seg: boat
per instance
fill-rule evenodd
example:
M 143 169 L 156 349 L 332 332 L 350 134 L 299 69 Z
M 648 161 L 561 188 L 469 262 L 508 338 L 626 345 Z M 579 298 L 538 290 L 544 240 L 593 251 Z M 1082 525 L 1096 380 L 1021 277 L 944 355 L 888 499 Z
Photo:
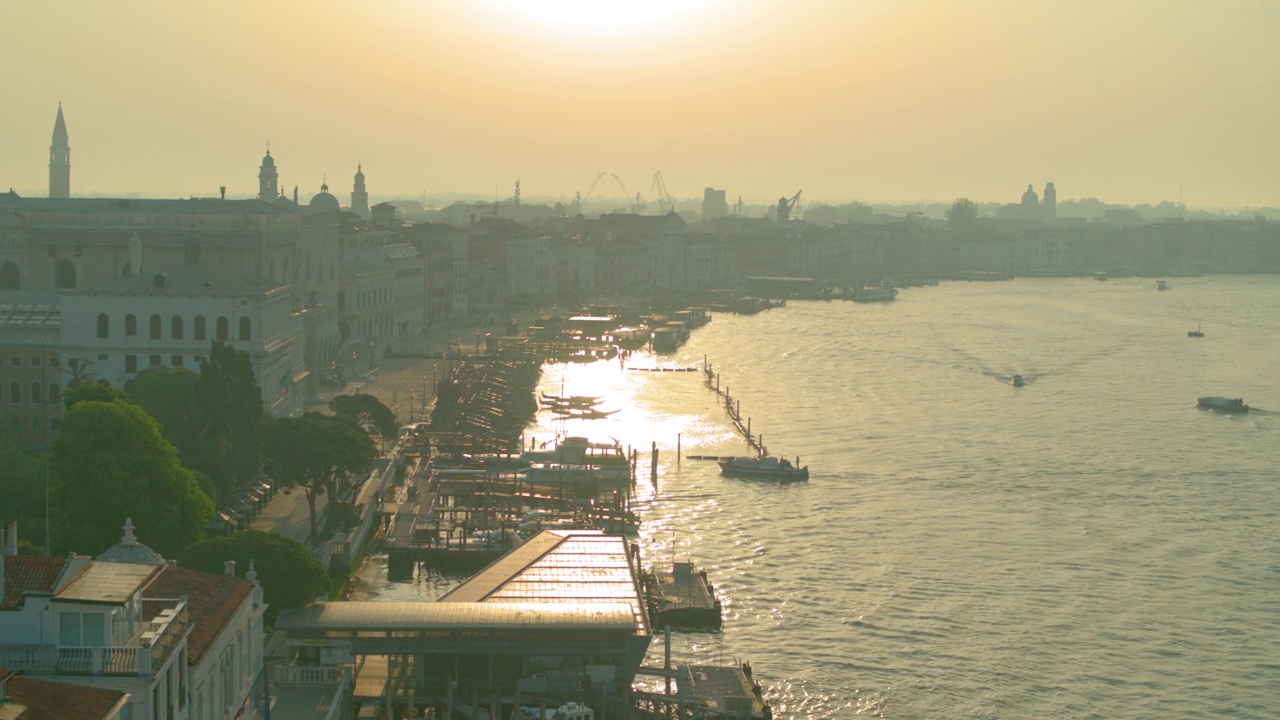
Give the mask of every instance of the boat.
M 1160 279 L 1155 282 L 1155 290 L 1162 291 L 1170 289 L 1166 280 Z
M 1242 398 L 1231 398 L 1212 396 L 1205 396 L 1197 398 L 1197 408 L 1228 413 L 1247 413 L 1250 409 L 1248 405 L 1244 404 Z
M 1094 279 L 1100 281 L 1107 281 L 1107 273 L 1104 271 L 1098 271 L 1094 273 Z
M 1010 384 L 1015 387 L 1020 387 L 1024 385 L 1024 381 L 1023 377 L 1019 374 L 1013 374 L 1010 379 Z
M 797 465 L 792 465 L 790 461 L 770 456 L 761 457 L 736 457 L 718 462 L 723 475 L 732 477 L 777 480 L 784 482 L 803 482 L 809 480 L 809 471 L 808 466 L 801 467 Z
M 1194 338 L 1203 338 L 1204 334 L 1201 329 L 1201 325 L 1198 323 L 1197 329 L 1187 332 L 1187 336 Z
M 877 286 L 859 288 L 853 291 L 852 299 L 856 302 L 877 302 L 890 301 L 896 299 L 898 290 L 891 283 L 885 282 Z

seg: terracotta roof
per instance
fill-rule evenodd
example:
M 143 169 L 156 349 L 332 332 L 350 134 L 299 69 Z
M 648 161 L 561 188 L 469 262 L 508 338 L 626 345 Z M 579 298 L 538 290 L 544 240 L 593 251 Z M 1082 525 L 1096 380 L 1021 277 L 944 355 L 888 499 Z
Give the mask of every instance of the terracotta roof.
M 170 598 L 187 595 L 189 617 L 192 628 L 188 643 L 188 662 L 193 665 L 199 662 L 242 604 L 250 597 L 254 586 L 250 580 L 169 565 L 165 567 L 159 575 L 145 590 L 144 596 L 151 598 Z
M 15 676 L 8 680 L 8 697 L 11 702 L 26 706 L 26 710 L 18 716 L 19 720 L 100 720 L 118 715 L 114 710 L 128 698 L 127 693 L 110 689 L 85 686 L 25 676 Z
M 17 609 L 23 604 L 23 593 L 32 592 L 51 593 L 62 570 L 66 563 L 66 558 L 55 556 L 39 556 L 7 555 L 3 557 L 4 563 L 4 594 L 0 604 L 0 609 Z

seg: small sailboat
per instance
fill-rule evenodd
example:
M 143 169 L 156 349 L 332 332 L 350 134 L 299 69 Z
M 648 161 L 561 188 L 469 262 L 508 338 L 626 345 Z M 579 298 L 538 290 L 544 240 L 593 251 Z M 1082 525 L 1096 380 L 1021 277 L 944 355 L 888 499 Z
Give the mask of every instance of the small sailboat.
M 1197 329 L 1186 332 L 1188 337 L 1197 338 L 1203 338 L 1204 334 L 1201 329 L 1201 324 L 1198 322 Z

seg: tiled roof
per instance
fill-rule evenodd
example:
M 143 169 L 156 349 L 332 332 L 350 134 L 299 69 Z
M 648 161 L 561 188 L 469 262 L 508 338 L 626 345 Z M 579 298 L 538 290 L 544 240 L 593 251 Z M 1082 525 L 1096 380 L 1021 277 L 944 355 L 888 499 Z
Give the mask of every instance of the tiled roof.
M 8 680 L 8 697 L 11 702 L 26 706 L 26 710 L 18 716 L 18 720 L 98 720 L 116 715 L 113 710 L 127 699 L 127 694 L 117 690 L 79 685 L 25 676 L 15 676 Z
M 158 577 L 146 588 L 144 595 L 150 598 L 169 598 L 187 595 L 189 617 L 192 629 L 188 642 L 188 662 L 193 665 L 199 662 L 242 604 L 251 595 L 254 586 L 250 580 L 169 565 L 165 567 Z
M 67 561 L 63 557 L 7 555 L 3 557 L 4 563 L 4 594 L 0 604 L 0 609 L 15 609 L 21 606 L 23 593 L 30 592 L 38 592 L 51 593 L 60 574 Z

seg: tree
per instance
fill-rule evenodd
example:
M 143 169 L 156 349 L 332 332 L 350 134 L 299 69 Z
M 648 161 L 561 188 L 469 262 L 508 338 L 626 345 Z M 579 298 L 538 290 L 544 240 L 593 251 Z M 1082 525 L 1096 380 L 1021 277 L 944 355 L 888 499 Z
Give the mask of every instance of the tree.
M 94 554 L 119 541 L 121 524 L 129 517 L 145 532 L 149 544 L 160 554 L 170 556 L 203 537 L 204 527 L 214 513 L 211 500 L 198 486 L 194 475 L 180 464 L 174 447 L 162 438 L 157 424 L 140 407 L 126 400 L 119 399 L 109 402 L 82 399 L 63 415 L 60 433 L 51 455 L 54 549 L 59 554 L 69 551 Z
M 202 363 L 195 394 L 207 422 L 207 428 L 222 466 L 222 473 L 209 473 L 219 485 L 219 492 L 230 495 L 236 486 L 254 477 L 261 461 L 260 426 L 263 416 L 262 394 L 254 375 L 248 354 L 219 341 L 213 341 L 209 359 Z
M 338 395 L 332 398 L 327 406 L 338 415 L 350 418 L 363 428 L 376 441 L 394 440 L 398 433 L 398 426 L 394 413 L 373 395 L 364 394 Z
M 961 231 L 971 229 L 979 217 L 979 210 L 977 204 L 967 198 L 957 198 L 946 212 L 947 219 L 953 230 Z
M 35 539 L 42 546 L 45 538 L 45 527 L 47 455 L 24 450 L 21 440 L 25 423 L 15 422 L 0 422 L 0 482 L 0 518 L 19 521 L 24 536 Z
M 133 402 L 128 394 L 122 390 L 110 386 L 93 383 L 82 382 L 75 385 L 68 387 L 63 396 L 64 408 L 69 411 L 73 406 L 82 401 L 112 402 L 118 400 Z
M 266 424 L 263 433 L 264 471 L 283 487 L 300 487 L 304 489 L 309 511 L 310 528 L 308 545 L 314 547 L 318 534 L 316 504 L 318 498 L 328 492 L 331 502 L 335 501 L 341 486 L 352 473 L 362 470 L 377 454 L 370 437 L 350 419 L 311 412 L 297 418 L 279 418 Z
M 251 530 L 225 537 L 215 538 L 195 543 L 181 553 L 182 566 L 222 574 L 226 560 L 235 560 L 239 573 L 247 572 L 251 559 L 263 589 L 264 600 L 274 610 L 299 607 L 321 595 L 328 594 L 332 588 L 331 581 L 323 568 L 298 541 L 278 534 Z
M 209 479 L 219 475 L 220 468 L 214 443 L 198 395 L 199 376 L 184 368 L 153 368 L 139 374 L 129 387 L 128 396 L 159 424 L 163 437 L 174 446 L 184 467 L 190 468 Z M 215 490 L 215 495 L 225 498 L 222 491 Z M 213 497 L 215 505 L 220 503 L 219 497 Z

